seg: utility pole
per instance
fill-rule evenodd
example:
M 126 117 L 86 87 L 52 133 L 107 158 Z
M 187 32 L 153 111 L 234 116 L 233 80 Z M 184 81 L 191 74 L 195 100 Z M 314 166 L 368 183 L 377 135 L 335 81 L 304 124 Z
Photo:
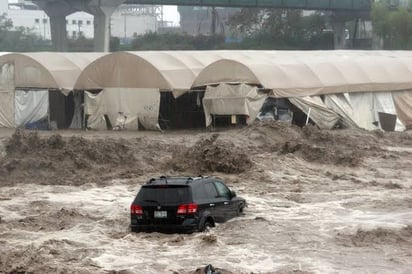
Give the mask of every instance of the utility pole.
M 126 12 L 122 15 L 124 15 L 124 43 L 126 43 L 127 39 L 127 17 L 126 19 L 127 15 Z
M 216 7 L 212 7 L 212 17 L 211 30 L 211 34 L 213 37 L 216 33 L 217 15 Z

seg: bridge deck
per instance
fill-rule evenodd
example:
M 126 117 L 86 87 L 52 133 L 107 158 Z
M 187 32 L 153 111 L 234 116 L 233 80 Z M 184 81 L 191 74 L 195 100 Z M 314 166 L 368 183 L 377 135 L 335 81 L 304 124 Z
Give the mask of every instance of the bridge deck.
M 247 7 L 270 8 L 284 8 L 297 9 L 320 10 L 335 10 L 358 11 L 367 11 L 371 10 L 371 4 L 373 0 L 127 0 L 126 3 L 135 4 L 165 5 L 176 5 L 199 6 L 209 6 L 232 7 Z

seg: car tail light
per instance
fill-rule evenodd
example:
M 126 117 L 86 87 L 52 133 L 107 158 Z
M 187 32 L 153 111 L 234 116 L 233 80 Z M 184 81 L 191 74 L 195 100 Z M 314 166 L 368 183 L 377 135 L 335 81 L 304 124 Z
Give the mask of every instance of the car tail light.
M 197 212 L 198 206 L 197 204 L 193 203 L 189 204 L 185 204 L 179 205 L 177 212 L 177 214 L 193 214 Z
M 198 206 L 197 204 L 191 203 L 193 204 L 188 204 L 187 207 L 187 211 L 189 214 L 193 214 L 197 212 Z
M 179 205 L 177 212 L 177 214 L 185 214 L 187 213 L 187 209 L 186 205 Z
M 142 207 L 138 205 L 132 204 L 130 209 L 131 213 L 131 214 L 142 215 L 143 215 L 143 211 Z

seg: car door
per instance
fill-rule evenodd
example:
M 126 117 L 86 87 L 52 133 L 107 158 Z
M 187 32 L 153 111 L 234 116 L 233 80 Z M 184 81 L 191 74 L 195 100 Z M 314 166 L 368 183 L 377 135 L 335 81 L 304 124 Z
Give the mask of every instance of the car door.
M 216 222 L 223 222 L 225 219 L 224 213 L 221 209 L 221 205 L 219 205 L 224 203 L 220 199 L 218 193 L 213 181 L 209 181 L 204 183 L 205 192 L 207 195 L 207 203 L 209 206 L 210 211 L 213 217 Z
M 236 216 L 237 214 L 237 203 L 235 203 L 232 199 L 231 191 L 230 190 L 223 182 L 219 181 L 214 181 L 214 184 L 218 193 L 216 205 L 216 211 L 219 211 L 219 213 L 222 217 L 223 221 L 225 221 Z
M 203 211 L 208 211 L 214 218 L 215 214 L 215 205 L 214 200 L 217 195 L 217 191 L 212 183 L 202 183 L 197 186 L 194 192 L 194 194 L 195 202 L 199 204 L 199 209 Z

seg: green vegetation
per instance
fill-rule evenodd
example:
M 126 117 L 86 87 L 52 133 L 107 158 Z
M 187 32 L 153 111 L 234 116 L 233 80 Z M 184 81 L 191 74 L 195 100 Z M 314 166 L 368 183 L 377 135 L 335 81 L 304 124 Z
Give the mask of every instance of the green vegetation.
M 378 2 L 374 4 L 371 15 L 373 25 L 373 29 L 375 33 L 383 40 L 383 48 L 390 50 L 401 50 L 412 49 L 412 14 L 405 8 L 401 7 L 396 9 L 392 9 L 382 2 Z M 410 7 L 412 2 L 410 0 Z
M 111 51 L 128 50 L 203 50 L 226 49 L 308 49 L 333 49 L 333 33 L 328 26 L 326 16 L 319 12 L 304 17 L 301 10 L 267 9 L 246 8 L 241 10 L 232 17 L 229 22 L 230 30 L 227 38 L 221 34 L 209 36 L 202 35 L 194 36 L 177 33 L 167 33 L 163 34 L 151 33 L 135 36 L 129 45 L 121 45 L 118 37 L 112 37 L 110 45 Z M 407 49 L 412 49 L 412 1 L 409 2 L 409 7 L 388 7 L 386 1 L 378 1 L 373 5 L 371 16 L 374 33 L 382 39 L 383 48 L 388 50 Z M 4 15 L 0 15 L 0 51 L 7 52 L 40 51 L 49 51 L 53 50 L 51 43 L 37 36 L 28 28 L 13 28 L 13 22 Z M 93 51 L 94 45 L 92 40 L 81 36 L 76 39 L 69 39 L 68 51 Z M 347 28 L 351 29 L 355 28 L 348 24 Z
M 223 35 L 208 36 L 200 35 L 196 36 L 192 36 L 185 34 L 168 33 L 162 34 L 152 33 L 148 33 L 140 36 L 136 36 L 132 42 L 131 46 L 132 50 L 210 50 L 222 48 L 224 43 L 224 39 L 225 39 Z
M 0 15 L 0 52 L 24 52 L 47 51 L 53 51 L 52 41 L 45 40 L 33 33 L 31 29 L 22 27 L 18 28 L 14 28 L 11 20 L 4 15 Z M 74 52 L 90 52 L 94 51 L 94 41 L 83 36 L 79 36 L 77 39 L 68 39 L 68 50 Z M 118 48 L 120 43 L 118 38 L 113 37 L 111 40 L 110 46 L 113 51 L 122 50 Z
M 74 39 L 69 39 L 68 42 L 68 47 L 69 51 L 76 52 L 90 52 L 94 51 L 94 43 L 93 39 L 88 39 L 83 36 L 80 36 Z
M 21 27 L 22 28 L 13 29 L 13 25 L 11 20 L 7 19 L 5 15 L 0 15 L 0 51 L 5 52 L 20 52 L 38 50 L 49 50 L 51 47 L 50 42 L 45 41 L 38 37 L 34 34 L 29 29 Z
M 326 31 L 326 17 L 319 12 L 303 17 L 302 10 L 264 9 L 243 9 L 233 16 L 230 21 L 230 25 L 232 30 L 243 38 L 243 42 L 238 47 L 248 49 L 329 49 L 333 48 L 333 33 Z
M 227 38 L 220 34 L 209 36 L 200 35 L 198 36 L 192 36 L 185 34 L 168 33 L 164 34 L 150 33 L 143 35 L 137 36 L 132 40 L 131 50 L 202 50 L 225 49 L 329 49 L 333 49 L 333 33 L 325 31 L 325 17 L 318 13 L 308 16 L 302 16 L 302 11 L 296 10 L 283 10 L 275 9 L 271 10 L 265 9 L 247 9 L 242 9 L 242 10 L 231 18 L 230 23 L 232 36 L 236 36 L 235 42 L 226 42 Z

